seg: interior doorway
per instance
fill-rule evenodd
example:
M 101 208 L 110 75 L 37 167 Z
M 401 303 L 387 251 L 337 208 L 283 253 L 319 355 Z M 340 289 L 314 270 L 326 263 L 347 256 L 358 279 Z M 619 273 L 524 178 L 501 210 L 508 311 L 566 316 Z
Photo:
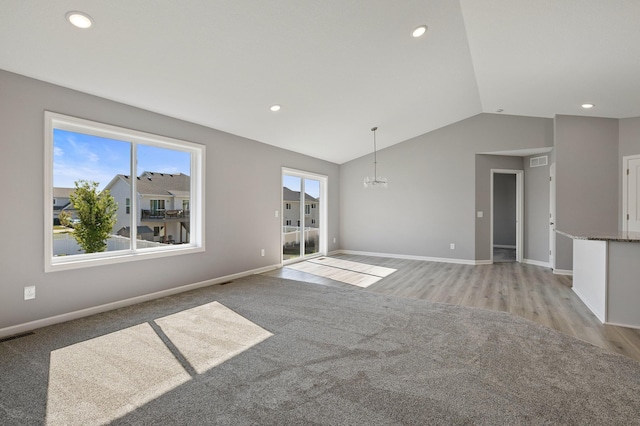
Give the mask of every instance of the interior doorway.
M 523 255 L 522 251 L 523 243 L 523 170 L 491 169 L 491 227 L 490 250 L 492 263 L 501 262 L 521 262 Z

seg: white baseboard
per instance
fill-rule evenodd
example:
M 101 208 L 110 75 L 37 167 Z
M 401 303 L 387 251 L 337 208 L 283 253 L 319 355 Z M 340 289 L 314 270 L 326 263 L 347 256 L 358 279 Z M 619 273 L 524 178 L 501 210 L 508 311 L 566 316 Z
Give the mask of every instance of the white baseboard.
M 640 329 L 640 326 L 635 325 L 621 324 L 622 323 L 608 322 L 608 321 L 603 323 L 606 325 L 608 325 L 620 327 L 635 329 Z
M 494 244 L 493 247 L 496 248 L 516 249 L 516 246 L 514 245 L 506 245 Z
M 603 324 L 605 324 L 605 316 L 604 318 L 605 313 L 603 312 L 601 316 L 599 313 L 599 309 L 594 309 L 590 303 L 588 298 L 584 297 L 576 288 L 575 286 L 571 288 L 573 291 L 583 303 L 599 321 Z
M 530 259 L 523 259 L 523 263 L 538 266 L 549 268 L 551 268 L 551 267 L 550 263 L 546 262 L 539 261 Z
M 553 272 L 554 274 L 561 275 L 573 276 L 573 272 L 572 270 L 554 269 Z
M 395 254 L 370 252 L 349 250 L 335 250 L 328 255 L 339 254 L 345 254 L 380 257 L 413 260 L 430 261 L 435 262 L 459 264 L 476 265 L 490 265 L 494 263 L 492 260 L 468 260 L 464 259 L 442 258 Z M 548 262 L 544 262 L 528 259 L 523 259 L 523 263 L 525 263 L 543 267 L 552 268 Z M 568 274 L 572 274 L 570 270 Z
M 281 264 L 277 264 L 225 276 L 152 293 L 96 306 L 62 314 L 0 329 L 0 338 L 14 335 L 30 331 L 39 328 L 112 310 L 184 292 L 237 279 L 247 276 L 267 272 L 281 267 Z
M 491 261 L 483 260 L 469 260 L 465 259 L 443 258 L 430 257 L 410 255 L 383 253 L 348 250 L 338 250 L 338 251 L 331 252 L 335 254 L 344 254 L 368 256 L 391 258 L 411 260 L 416 260 L 437 262 L 444 263 L 462 264 L 473 265 L 491 264 Z

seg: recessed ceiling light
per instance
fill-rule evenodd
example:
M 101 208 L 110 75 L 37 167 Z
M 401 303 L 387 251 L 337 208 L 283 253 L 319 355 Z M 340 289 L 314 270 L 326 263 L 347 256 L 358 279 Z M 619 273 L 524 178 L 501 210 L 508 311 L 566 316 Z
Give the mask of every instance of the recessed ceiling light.
M 82 12 L 75 11 L 71 11 L 66 14 L 66 18 L 71 24 L 78 28 L 85 29 L 90 28 L 93 24 L 92 18 L 88 15 Z
M 594 107 L 596 105 L 589 103 L 584 103 L 586 104 L 582 104 L 581 107 L 585 109 L 590 109 Z
M 279 105 L 272 105 L 270 108 L 270 109 L 272 112 L 276 112 L 280 110 L 281 108 L 281 106 Z
M 421 37 L 426 32 L 428 27 L 425 24 L 414 29 L 412 33 L 412 36 L 415 38 Z

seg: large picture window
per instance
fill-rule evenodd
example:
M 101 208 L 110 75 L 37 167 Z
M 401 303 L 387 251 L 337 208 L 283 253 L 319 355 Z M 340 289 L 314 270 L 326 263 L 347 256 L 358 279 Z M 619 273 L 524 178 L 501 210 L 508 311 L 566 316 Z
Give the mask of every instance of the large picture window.
M 46 112 L 45 123 L 45 270 L 49 271 L 195 252 L 204 250 L 204 168 L 205 146 L 198 144 Z M 65 194 L 68 198 L 58 198 L 53 194 Z

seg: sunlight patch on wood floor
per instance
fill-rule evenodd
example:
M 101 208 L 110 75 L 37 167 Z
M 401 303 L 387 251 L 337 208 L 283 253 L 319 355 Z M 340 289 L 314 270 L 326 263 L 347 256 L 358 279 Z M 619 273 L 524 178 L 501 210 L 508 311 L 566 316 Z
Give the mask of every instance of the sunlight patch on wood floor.
M 365 288 L 373 284 L 396 271 L 396 269 L 389 268 L 362 263 L 333 258 L 322 257 L 286 266 L 288 268 L 345 283 Z

